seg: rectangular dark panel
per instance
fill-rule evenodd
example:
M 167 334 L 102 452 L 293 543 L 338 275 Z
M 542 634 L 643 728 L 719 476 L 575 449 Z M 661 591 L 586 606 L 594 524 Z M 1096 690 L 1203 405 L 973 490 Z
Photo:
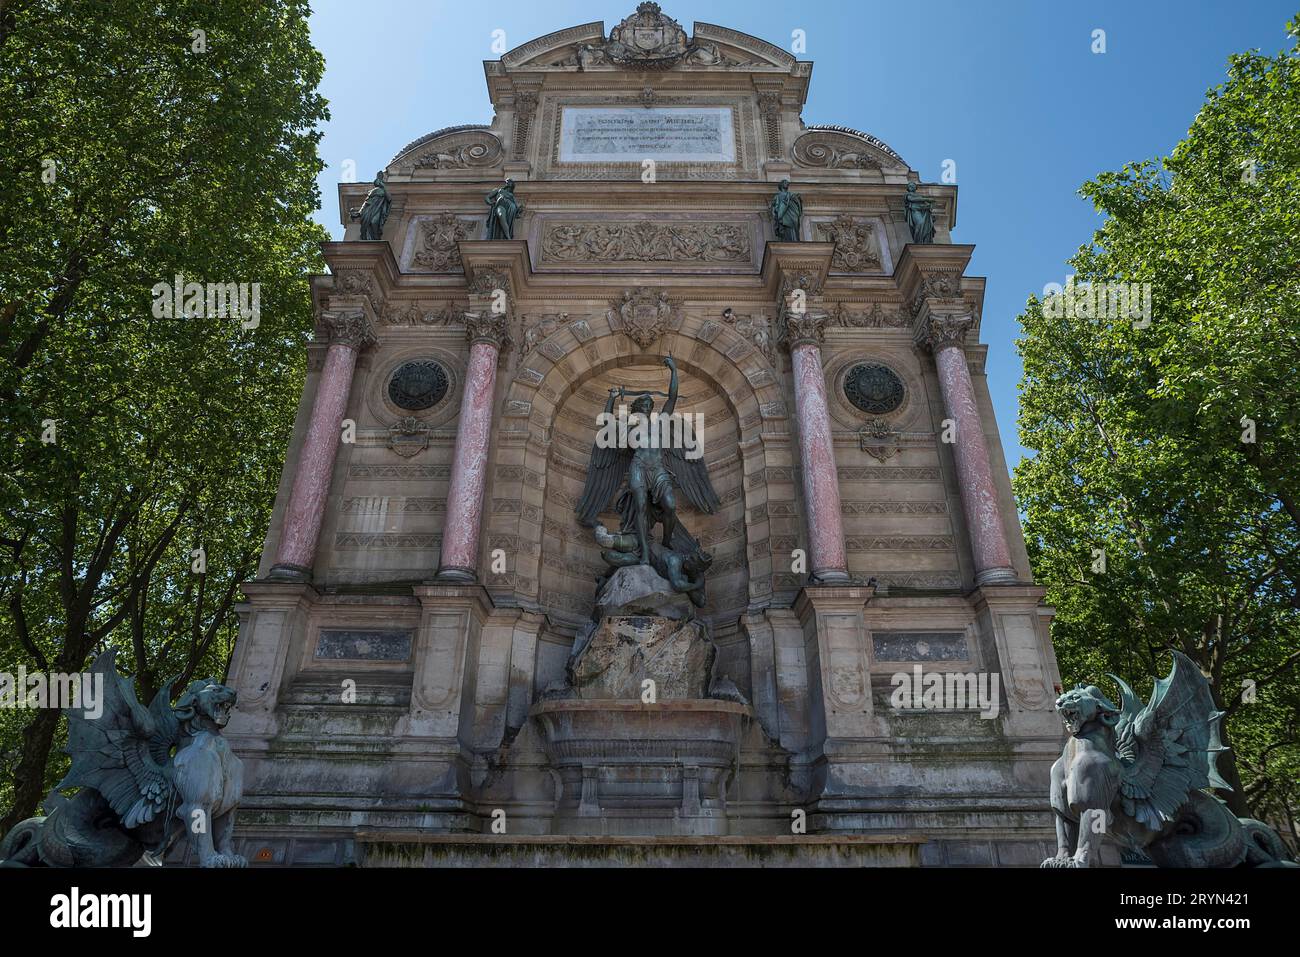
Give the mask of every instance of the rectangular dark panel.
M 958 632 L 931 632 L 879 631 L 872 634 L 874 660 L 882 661 L 964 661 L 970 658 L 965 634 Z
M 315 659 L 347 660 L 405 661 L 410 658 L 413 634 L 410 630 L 376 630 L 322 629 L 319 634 L 315 655 Z

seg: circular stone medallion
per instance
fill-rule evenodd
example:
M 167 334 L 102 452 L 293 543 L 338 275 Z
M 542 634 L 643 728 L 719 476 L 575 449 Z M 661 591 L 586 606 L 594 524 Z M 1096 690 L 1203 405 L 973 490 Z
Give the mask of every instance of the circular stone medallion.
M 892 369 L 876 363 L 863 363 L 853 367 L 844 379 L 844 392 L 849 401 L 858 409 L 869 414 L 883 414 L 895 411 L 902 405 L 904 394 L 904 383 Z
M 421 411 L 433 407 L 445 396 L 449 383 L 448 374 L 437 361 L 424 359 L 405 362 L 395 370 L 388 383 L 388 398 L 400 408 L 410 411 Z

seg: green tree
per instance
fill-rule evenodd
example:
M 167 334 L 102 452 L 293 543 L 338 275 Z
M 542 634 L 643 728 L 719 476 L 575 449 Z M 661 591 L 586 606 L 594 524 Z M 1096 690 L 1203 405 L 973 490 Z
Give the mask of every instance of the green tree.
M 1209 677 L 1234 752 L 1223 775 L 1235 789 L 1222 795 L 1235 810 L 1293 825 L 1300 789 L 1300 402 L 1296 379 L 1300 353 L 1300 44 L 1274 58 L 1255 52 L 1231 56 L 1226 82 L 1211 91 L 1183 141 L 1164 159 L 1101 174 L 1080 190 L 1106 218 L 1092 240 L 1071 261 L 1079 288 L 1117 282 L 1151 284 L 1151 318 L 1066 308 L 1069 296 L 1029 300 L 1019 347 L 1025 370 L 1020 420 L 1021 442 L 1037 454 L 1018 465 L 1014 481 L 1035 571 L 1058 610 L 1053 638 L 1066 680 L 1103 684 L 1106 670 L 1129 678 L 1141 692 L 1169 669 L 1169 648 L 1189 654 Z M 1300 36 L 1299 18 L 1288 25 L 1292 38 Z
M 119 646 L 122 670 L 135 671 L 145 699 L 166 677 L 225 672 L 233 639 L 238 585 L 253 576 L 304 371 L 302 345 L 312 324 L 307 275 L 322 268 L 316 224 L 319 122 L 328 115 L 317 89 L 324 63 L 309 41 L 307 3 L 291 0 L 153 3 L 142 0 L 0 0 L 0 435 L 0 670 L 81 671 L 97 648 Z M 11 711 L 0 717 L 0 833 L 31 813 L 62 770 L 57 711 Z M 258 284 L 259 315 L 222 316 L 196 315 L 154 314 L 159 283 L 175 284 L 239 283 Z

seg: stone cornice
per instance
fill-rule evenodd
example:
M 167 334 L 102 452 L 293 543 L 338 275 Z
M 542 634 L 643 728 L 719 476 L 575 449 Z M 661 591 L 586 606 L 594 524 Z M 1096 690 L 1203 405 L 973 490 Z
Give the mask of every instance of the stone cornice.
M 495 241 L 467 240 L 458 244 L 466 275 L 400 274 L 389 242 L 332 242 L 323 244 L 324 254 L 333 274 L 312 276 L 311 287 L 315 309 L 361 305 L 376 328 L 391 299 L 439 305 L 463 303 L 478 272 L 499 272 L 507 281 L 511 312 L 531 300 L 587 302 L 598 312 L 638 281 L 634 275 L 611 272 L 533 272 L 526 239 Z M 957 279 L 962 301 L 950 303 L 978 316 L 984 285 L 982 278 L 959 276 L 973 246 L 907 246 L 893 275 L 828 275 L 834 248 L 831 243 L 766 243 L 758 273 L 700 274 L 684 269 L 656 273 L 656 282 L 673 300 L 683 302 L 729 300 L 738 307 L 775 306 L 790 276 L 810 276 L 827 302 L 902 302 L 912 305 L 923 277 Z

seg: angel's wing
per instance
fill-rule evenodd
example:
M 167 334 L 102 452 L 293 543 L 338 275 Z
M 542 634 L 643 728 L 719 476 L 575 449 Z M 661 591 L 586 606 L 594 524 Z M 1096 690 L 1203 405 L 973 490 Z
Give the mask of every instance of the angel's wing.
M 72 759 L 71 769 L 57 787 L 89 787 L 99 792 L 119 816 L 124 827 L 131 828 L 155 819 L 172 794 L 173 786 L 166 759 L 179 731 L 177 721 L 168 704 L 170 684 L 164 687 L 148 710 L 139 704 L 131 681 L 116 673 L 115 650 L 100 653 L 91 666 L 91 675 L 103 675 L 102 711 L 97 718 L 88 717 L 83 709 L 67 709 L 68 739 L 64 750 Z
M 601 447 L 598 441 L 593 443 L 587 474 L 582 494 L 575 510 L 582 526 L 593 526 L 626 475 L 629 449 L 612 446 Z
M 685 456 L 682 449 L 674 447 L 664 449 L 664 463 L 680 488 L 692 505 L 703 512 L 711 514 L 722 504 L 712 485 L 702 455 L 691 460 Z
M 1193 661 L 1175 650 L 1170 676 L 1155 681 L 1151 699 L 1145 706 L 1127 684 L 1112 674 L 1122 693 L 1121 715 L 1116 724 L 1117 755 L 1123 767 L 1119 788 L 1125 812 L 1155 831 L 1172 819 L 1191 791 L 1208 787 L 1229 788 L 1216 769 L 1218 754 L 1227 749 L 1221 745 L 1219 723 L 1223 713 L 1216 710 L 1208 682 Z

